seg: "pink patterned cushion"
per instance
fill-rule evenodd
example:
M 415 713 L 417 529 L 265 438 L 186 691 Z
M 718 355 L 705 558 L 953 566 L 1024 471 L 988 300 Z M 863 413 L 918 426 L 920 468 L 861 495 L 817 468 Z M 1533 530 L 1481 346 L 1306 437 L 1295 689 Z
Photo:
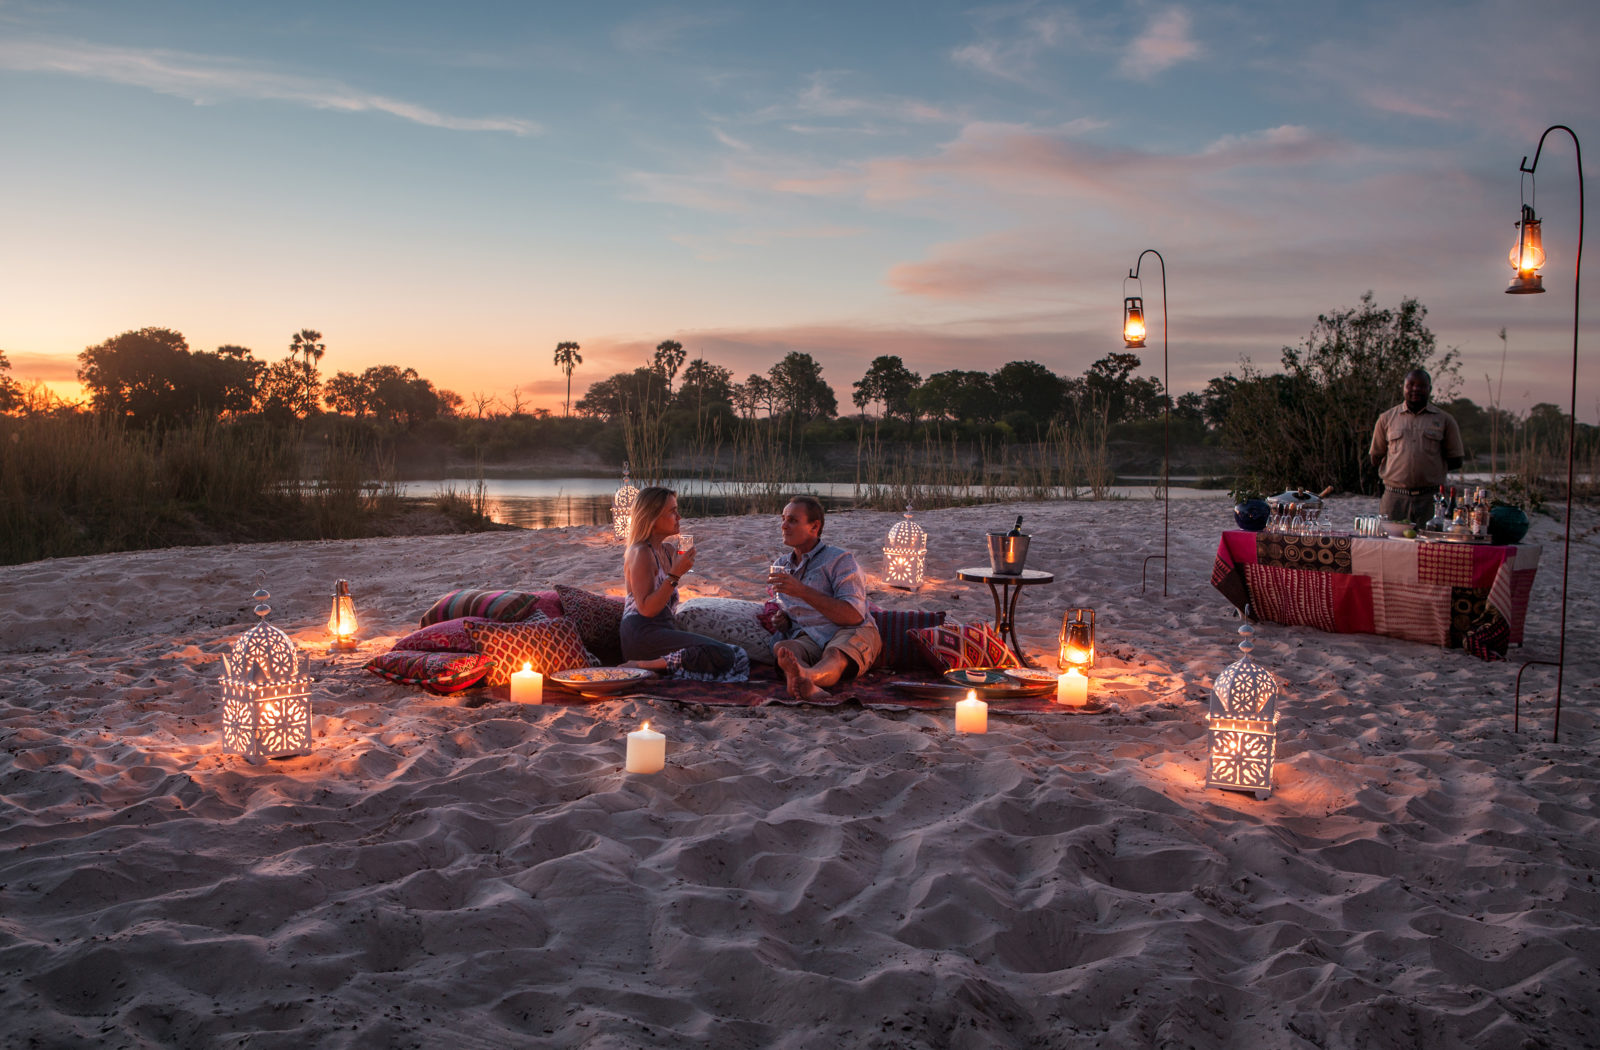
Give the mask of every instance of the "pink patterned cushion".
M 419 686 L 435 693 L 448 694 L 470 687 L 484 678 L 490 667 L 490 660 L 482 654 L 432 651 L 413 651 L 397 649 L 374 657 L 364 666 L 367 671 L 394 682 Z
M 624 606 L 623 599 L 593 593 L 577 588 L 558 584 L 555 589 L 561 604 L 561 615 L 575 625 L 585 647 L 605 665 L 619 664 L 623 660 L 620 637 L 620 627 Z
M 947 619 L 943 624 L 911 630 L 906 632 L 930 663 L 943 671 L 971 668 L 1012 667 L 1021 665 L 992 626 L 983 622 L 964 623 Z
M 398 640 L 392 648 L 396 650 L 457 652 L 475 652 L 476 649 L 465 627 L 470 622 L 483 623 L 495 621 L 479 617 L 462 617 L 430 624 Z M 543 614 L 536 612 L 533 617 L 544 620 Z
M 466 617 L 475 617 L 504 622 L 522 621 L 536 609 L 552 619 L 561 615 L 559 600 L 553 591 L 533 592 L 506 590 L 459 589 L 441 596 L 420 619 L 419 626 L 424 627 L 443 621 Z
M 595 666 L 596 660 L 586 651 L 574 625 L 565 619 L 522 623 L 468 622 L 466 629 L 477 649 L 491 661 L 485 683 L 492 685 L 508 684 L 512 673 L 522 669 L 524 664 L 543 674 L 574 668 Z

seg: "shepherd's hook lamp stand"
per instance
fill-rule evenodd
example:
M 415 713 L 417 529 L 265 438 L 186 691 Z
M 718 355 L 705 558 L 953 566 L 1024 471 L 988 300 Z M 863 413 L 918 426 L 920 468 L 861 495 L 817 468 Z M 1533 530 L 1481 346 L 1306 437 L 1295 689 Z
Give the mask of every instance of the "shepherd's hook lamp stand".
M 1569 434 L 1567 464 L 1567 491 L 1562 576 L 1560 629 L 1557 660 L 1527 660 L 1517 675 L 1514 707 L 1514 730 L 1520 731 L 1520 690 L 1522 675 L 1530 665 L 1554 666 L 1557 670 L 1553 738 L 1558 743 L 1563 679 L 1574 477 L 1576 418 L 1575 414 L 1581 290 L 1581 263 L 1584 217 L 1584 191 L 1581 160 L 1581 147 L 1575 133 L 1566 125 L 1552 125 L 1542 133 L 1531 166 L 1525 154 L 1519 170 L 1530 177 L 1534 174 L 1546 137 L 1553 131 L 1563 131 L 1572 138 L 1577 166 L 1579 207 L 1577 250 L 1574 263 L 1574 277 L 1571 391 L 1569 402 Z M 1516 274 L 1506 292 L 1510 294 L 1533 294 L 1545 291 L 1538 270 L 1545 260 L 1539 220 L 1530 204 L 1524 201 L 1518 223 L 1518 240 L 1509 257 Z
M 1168 554 L 1170 511 L 1170 420 L 1172 400 L 1168 371 L 1168 316 L 1166 280 L 1164 259 L 1156 249 L 1145 249 L 1138 257 L 1126 280 L 1140 281 L 1139 273 L 1144 255 L 1154 255 L 1160 264 L 1163 313 L 1163 393 L 1164 397 L 1162 497 L 1163 505 L 1163 554 L 1145 557 L 1141 572 L 1141 595 L 1145 589 L 1145 577 L 1149 561 L 1160 559 L 1163 563 L 1163 598 L 1168 595 Z M 1124 296 L 1125 319 L 1123 336 L 1127 348 L 1144 348 L 1146 332 L 1142 296 Z

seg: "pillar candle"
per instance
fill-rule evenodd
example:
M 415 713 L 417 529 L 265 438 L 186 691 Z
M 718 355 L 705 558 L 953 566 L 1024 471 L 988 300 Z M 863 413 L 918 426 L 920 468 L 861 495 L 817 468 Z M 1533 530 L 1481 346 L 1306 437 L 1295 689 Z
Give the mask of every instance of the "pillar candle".
M 1087 701 L 1087 677 L 1076 668 L 1071 668 L 1065 673 L 1059 676 L 1056 698 L 1057 703 L 1075 706 L 1084 706 Z
M 625 770 L 630 773 L 638 773 L 647 774 L 659 772 L 664 767 L 665 741 L 663 734 L 649 729 L 649 723 L 645 722 L 640 729 L 628 734 L 626 751 Z
M 958 732 L 982 734 L 986 732 L 987 714 L 987 703 L 977 699 L 974 691 L 969 691 L 965 700 L 959 701 L 956 705 L 955 727 Z
M 531 704 L 542 704 L 543 674 L 531 671 L 531 664 L 525 663 L 523 669 L 511 675 L 510 696 L 511 702 Z

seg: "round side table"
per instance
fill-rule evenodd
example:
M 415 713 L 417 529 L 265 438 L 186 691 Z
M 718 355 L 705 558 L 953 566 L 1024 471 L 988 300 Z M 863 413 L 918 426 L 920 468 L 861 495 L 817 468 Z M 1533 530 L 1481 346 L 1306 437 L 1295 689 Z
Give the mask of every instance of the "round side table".
M 1031 666 L 1023 655 L 1015 631 L 1015 608 L 1024 587 L 1053 583 L 1055 576 L 1051 573 L 1039 570 L 1025 569 L 1019 574 L 1004 574 L 980 567 L 958 569 L 957 575 L 962 581 L 987 583 L 994 603 L 996 631 L 1024 666 Z

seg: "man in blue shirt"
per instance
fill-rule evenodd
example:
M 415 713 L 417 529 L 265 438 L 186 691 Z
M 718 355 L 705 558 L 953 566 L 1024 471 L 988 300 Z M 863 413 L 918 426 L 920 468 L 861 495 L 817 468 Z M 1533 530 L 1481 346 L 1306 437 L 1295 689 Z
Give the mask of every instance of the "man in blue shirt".
M 881 637 L 868 610 L 864 576 L 853 554 L 821 540 L 825 512 L 819 500 L 811 496 L 797 496 L 784 507 L 781 527 L 784 544 L 792 550 L 783 569 L 774 566 L 769 572 L 768 584 L 785 615 L 777 631 L 783 638 L 774 644 L 774 653 L 791 696 L 802 701 L 828 695 L 825 688 L 838 682 L 848 670 L 859 673 L 871 667 L 882 647 Z

